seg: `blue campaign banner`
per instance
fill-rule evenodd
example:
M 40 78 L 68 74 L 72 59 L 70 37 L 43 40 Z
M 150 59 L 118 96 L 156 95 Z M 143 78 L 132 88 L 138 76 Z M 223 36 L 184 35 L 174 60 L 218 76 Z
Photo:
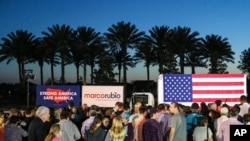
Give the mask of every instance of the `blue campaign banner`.
M 70 102 L 73 102 L 75 106 L 80 106 L 80 95 L 81 93 L 80 86 L 62 85 L 56 85 L 52 86 L 37 86 L 36 93 L 36 104 L 38 105 L 42 105 L 50 107 L 67 107 Z

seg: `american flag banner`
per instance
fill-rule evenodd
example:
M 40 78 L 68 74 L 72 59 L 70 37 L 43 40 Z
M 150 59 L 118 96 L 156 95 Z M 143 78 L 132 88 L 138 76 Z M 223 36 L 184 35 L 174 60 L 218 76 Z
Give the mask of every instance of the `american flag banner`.
M 190 106 L 193 101 L 198 103 L 202 102 L 209 103 L 214 102 L 219 99 L 224 103 L 226 103 L 231 106 L 236 104 L 240 104 L 239 99 L 241 95 L 246 95 L 246 76 L 243 74 L 163 74 L 162 79 L 158 85 L 164 85 L 159 87 L 158 88 L 158 97 L 159 95 L 158 101 L 166 103 L 171 102 L 179 102 L 185 105 L 189 105 Z M 161 93 L 163 97 L 160 96 Z M 160 89 L 162 89 L 162 93 Z

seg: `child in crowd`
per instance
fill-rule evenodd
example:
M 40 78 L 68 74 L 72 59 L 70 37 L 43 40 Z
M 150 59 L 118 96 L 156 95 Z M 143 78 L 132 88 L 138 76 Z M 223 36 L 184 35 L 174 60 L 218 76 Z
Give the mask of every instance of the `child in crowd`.
M 49 133 L 46 137 L 44 141 L 60 141 L 60 136 L 62 135 L 62 131 L 59 124 L 55 124 L 50 127 L 50 132 Z

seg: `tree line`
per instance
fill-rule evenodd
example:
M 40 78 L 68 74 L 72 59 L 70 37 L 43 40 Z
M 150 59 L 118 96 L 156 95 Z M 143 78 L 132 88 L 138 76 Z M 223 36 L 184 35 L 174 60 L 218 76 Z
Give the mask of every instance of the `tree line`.
M 158 66 L 158 71 L 160 74 L 165 73 L 185 73 L 183 68 L 187 66 L 191 67 L 192 73 L 195 73 L 195 67 L 201 67 L 208 68 L 208 73 L 229 73 L 227 70 L 227 62 L 234 63 L 234 54 L 228 39 L 215 34 L 207 35 L 204 37 L 199 37 L 199 31 L 191 31 L 191 27 L 184 27 L 178 26 L 171 28 L 166 25 L 152 27 L 147 34 L 143 31 L 141 31 L 133 24 L 129 22 L 120 21 L 109 27 L 105 33 L 101 33 L 97 31 L 92 27 L 80 26 L 75 29 L 66 24 L 60 25 L 57 24 L 47 28 L 47 30 L 41 32 L 43 37 L 37 37 L 32 33 L 25 30 L 17 30 L 14 32 L 8 33 L 6 37 L 3 37 L 0 52 L 0 62 L 7 61 L 7 64 L 13 60 L 17 61 L 18 66 L 19 78 L 20 84 L 25 84 L 26 79 L 25 72 L 26 74 L 25 65 L 31 63 L 37 63 L 40 68 L 41 85 L 44 85 L 43 74 L 43 67 L 45 63 L 50 65 L 51 77 L 49 82 L 52 86 L 55 82 L 54 73 L 54 66 L 61 65 L 61 73 L 60 84 L 65 84 L 65 65 L 74 64 L 76 71 L 76 82 L 86 84 L 87 66 L 91 67 L 91 84 L 111 84 L 115 82 L 126 84 L 127 80 L 127 69 L 136 67 L 136 63 L 143 62 L 147 72 L 146 80 L 150 80 L 150 66 Z M 244 50 L 241 55 L 238 68 L 244 73 L 250 73 L 250 49 Z M 79 78 L 79 68 L 83 66 L 83 78 Z M 136 50 L 134 54 L 130 53 L 132 49 Z M 118 74 L 118 81 L 114 78 Z M 118 68 L 117 73 L 113 68 Z

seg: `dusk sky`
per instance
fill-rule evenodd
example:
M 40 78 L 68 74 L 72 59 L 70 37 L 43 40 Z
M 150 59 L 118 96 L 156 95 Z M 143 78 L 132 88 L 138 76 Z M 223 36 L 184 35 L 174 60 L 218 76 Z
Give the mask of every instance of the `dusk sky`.
M 192 32 L 197 31 L 200 33 L 200 37 L 205 37 L 206 35 L 215 34 L 227 39 L 235 53 L 235 64 L 228 63 L 228 71 L 231 73 L 241 73 L 237 68 L 240 55 L 242 51 L 250 47 L 250 1 L 248 0 L 161 0 L 0 0 L 0 38 L 7 37 L 8 33 L 18 30 L 26 30 L 33 33 L 37 37 L 42 37 L 41 31 L 48 31 L 47 28 L 57 24 L 61 25 L 64 24 L 68 25 L 75 29 L 79 26 L 85 26 L 94 28 L 98 32 L 104 33 L 111 25 L 121 21 L 129 22 L 136 25 L 139 30 L 148 33 L 148 30 L 155 26 L 167 25 L 171 28 L 178 26 L 186 27 L 190 27 Z M 0 63 L 0 82 L 15 83 L 19 82 L 17 61 L 15 59 L 7 65 L 5 61 Z M 137 80 L 146 80 L 146 69 L 141 62 L 136 68 L 129 68 L 127 73 L 128 81 Z M 76 70 L 74 65 L 65 66 L 66 71 L 65 76 L 67 82 L 76 82 Z M 27 69 L 33 69 L 37 78 L 31 82 L 40 84 L 40 78 L 39 66 L 36 64 L 24 66 Z M 158 75 L 158 66 L 151 68 L 150 79 L 157 81 Z M 50 66 L 45 63 L 44 70 L 44 82 L 50 77 Z M 55 69 L 55 76 L 58 80 L 61 75 L 59 64 Z M 202 69 L 196 68 L 197 73 L 207 73 L 208 69 Z M 186 68 L 184 73 L 191 73 L 190 69 Z M 79 76 L 83 76 L 83 72 L 81 67 Z M 90 70 L 88 68 L 88 80 Z M 1 45 L 3 40 L 0 40 Z M 117 72 L 117 68 L 114 70 Z

